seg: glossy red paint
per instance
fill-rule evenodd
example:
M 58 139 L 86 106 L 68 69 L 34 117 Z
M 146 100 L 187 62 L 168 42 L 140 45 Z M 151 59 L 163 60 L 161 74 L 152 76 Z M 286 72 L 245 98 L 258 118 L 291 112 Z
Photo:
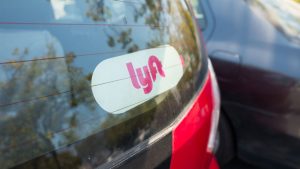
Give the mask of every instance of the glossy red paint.
M 207 152 L 207 147 L 209 136 L 211 123 L 211 119 L 213 110 L 213 101 L 212 84 L 210 75 L 209 75 L 205 82 L 202 90 L 197 97 L 194 102 L 188 110 L 185 116 L 179 124 L 174 128 L 173 133 L 172 152 L 171 165 L 170 169 L 207 169 L 210 167 L 213 156 Z
M 219 167 L 217 163 L 217 161 L 215 157 L 213 157 L 210 164 L 209 169 L 219 169 Z

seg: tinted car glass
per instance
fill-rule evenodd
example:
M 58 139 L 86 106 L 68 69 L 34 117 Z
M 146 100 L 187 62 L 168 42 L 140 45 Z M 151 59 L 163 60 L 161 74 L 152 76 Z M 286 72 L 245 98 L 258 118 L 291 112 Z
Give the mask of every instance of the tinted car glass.
M 177 117 L 199 88 L 203 76 L 199 76 L 208 69 L 204 63 L 195 28 L 186 3 L 181 0 L 163 1 L 137 0 L 133 1 L 111 0 L 29 0 L 25 1 L 3 0 L 0 3 L 0 134 L 0 160 L 1 168 L 94 168 L 112 160 L 120 154 L 144 141 L 170 124 Z M 182 57 L 184 62 L 184 73 L 178 84 L 173 88 L 121 114 L 112 114 L 107 112 L 98 105 L 92 93 L 91 78 L 96 65 L 104 60 L 118 56 L 146 49 L 158 48 L 163 45 L 169 45 L 174 47 Z
M 297 0 L 288 0 L 284 1 L 280 0 L 256 0 L 254 1 L 248 1 L 250 2 L 264 11 L 272 23 L 291 40 L 295 42 L 300 44 L 300 2 Z
M 191 0 L 191 4 L 193 8 L 193 10 L 195 17 L 199 23 L 202 30 L 204 30 L 206 27 L 207 23 L 205 19 L 205 17 L 201 4 L 200 0 Z

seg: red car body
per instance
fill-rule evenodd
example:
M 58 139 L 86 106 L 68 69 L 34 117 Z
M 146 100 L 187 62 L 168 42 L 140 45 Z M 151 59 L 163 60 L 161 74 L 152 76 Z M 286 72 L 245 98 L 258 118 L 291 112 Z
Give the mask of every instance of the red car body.
M 215 103 L 213 99 L 214 97 L 218 97 L 213 94 L 212 85 L 212 80 L 209 75 L 202 90 L 197 97 L 194 102 L 189 108 L 186 115 L 175 128 L 173 131 L 173 151 L 171 165 L 171 169 L 180 169 L 184 168 L 197 169 L 199 168 L 218 169 L 218 166 L 216 160 L 211 152 L 207 147 L 210 134 L 212 130 L 212 121 L 214 110 L 214 105 L 220 103 Z

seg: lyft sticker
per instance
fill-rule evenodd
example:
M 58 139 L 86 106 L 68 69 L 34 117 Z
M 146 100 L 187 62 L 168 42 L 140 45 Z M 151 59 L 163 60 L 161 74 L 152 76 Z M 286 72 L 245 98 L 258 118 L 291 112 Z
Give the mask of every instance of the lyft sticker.
M 166 45 L 156 48 L 138 51 L 138 52 L 128 54 L 115 57 L 105 60 L 99 63 L 93 73 L 91 85 L 93 94 L 98 104 L 106 111 L 110 113 L 117 114 L 123 113 L 135 107 L 160 94 L 176 86 L 183 75 L 183 70 L 182 59 L 174 47 Z

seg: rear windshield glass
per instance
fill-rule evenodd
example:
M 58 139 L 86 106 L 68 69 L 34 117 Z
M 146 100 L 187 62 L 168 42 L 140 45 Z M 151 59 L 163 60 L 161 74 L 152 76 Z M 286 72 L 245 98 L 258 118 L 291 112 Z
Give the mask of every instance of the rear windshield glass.
M 203 9 L 201 2 L 201 0 L 192 0 L 190 1 L 193 9 L 194 15 L 198 22 L 202 30 L 206 30 L 205 29 L 207 25 L 206 19 L 204 14 Z
M 199 46 L 195 27 L 186 4 L 183 0 L 64 0 L 0 0 L 0 139 L 0 160 L 1 168 L 94 168 L 112 160 L 117 156 L 145 140 L 171 123 L 183 109 L 199 88 L 201 81 L 199 74 L 203 71 L 202 56 Z M 95 69 L 99 63 L 105 60 L 128 54 L 132 54 L 147 49 L 156 49 L 166 45 L 174 48 L 182 58 L 183 66 L 183 74 L 178 83 L 170 89 L 156 95 L 152 98 L 119 114 L 110 113 L 103 109 L 95 99 L 92 89 L 91 81 Z M 103 76 L 112 73 L 103 71 Z M 107 90 L 107 98 L 111 94 Z

